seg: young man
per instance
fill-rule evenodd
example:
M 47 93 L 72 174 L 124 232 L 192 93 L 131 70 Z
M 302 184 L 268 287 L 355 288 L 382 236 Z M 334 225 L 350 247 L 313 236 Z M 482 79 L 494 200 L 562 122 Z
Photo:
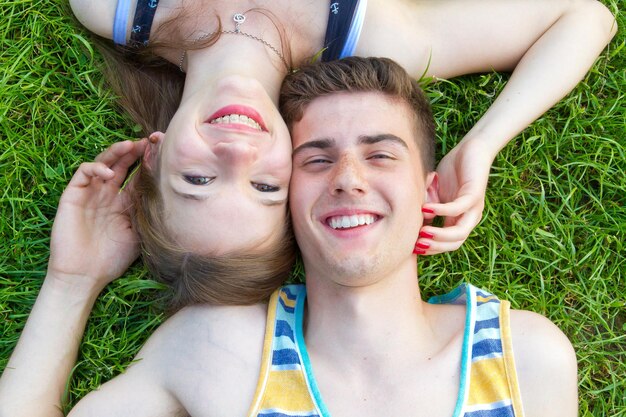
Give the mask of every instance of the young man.
M 467 285 L 431 304 L 421 301 L 413 241 L 424 219 L 418 209 L 424 202 L 437 199 L 436 176 L 432 172 L 433 124 L 428 105 L 416 83 L 397 65 L 384 59 L 352 58 L 302 69 L 286 81 L 281 105 L 293 135 L 294 151 L 290 201 L 294 227 L 305 265 L 306 286 L 288 286 L 276 292 L 268 306 L 231 307 L 191 306 L 177 313 L 152 335 L 129 370 L 87 396 L 69 414 L 73 416 L 331 416 L 522 416 L 576 416 L 576 358 L 566 337 L 546 319 L 530 312 L 508 311 L 508 303 Z M 92 261 L 61 274 L 53 268 L 48 274 L 66 278 L 48 281 L 0 385 L 0 415 L 61 415 L 55 408 L 76 351 L 77 340 L 96 290 L 112 278 L 104 262 Z M 113 189 L 143 145 L 119 145 L 99 160 L 114 169 L 109 174 L 99 165 L 81 167 L 74 186 L 87 176 L 114 179 Z M 99 276 L 98 284 L 70 285 L 67 280 L 78 271 L 90 277 Z M 110 253 L 120 249 L 109 242 Z M 27 363 L 38 372 L 23 369 Z M 64 264 L 52 258 L 52 266 Z

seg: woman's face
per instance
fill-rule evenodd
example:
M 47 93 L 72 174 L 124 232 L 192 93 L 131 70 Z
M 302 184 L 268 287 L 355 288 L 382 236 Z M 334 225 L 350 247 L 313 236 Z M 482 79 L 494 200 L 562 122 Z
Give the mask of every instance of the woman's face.
M 271 99 L 257 81 L 239 76 L 230 76 L 219 81 L 212 90 L 190 95 L 185 98 L 167 129 L 160 150 L 159 187 L 164 200 L 166 220 L 170 231 L 185 249 L 215 255 L 243 249 L 249 250 L 260 249 L 273 243 L 281 234 L 285 223 L 288 188 L 291 171 L 291 143 L 288 129 Z

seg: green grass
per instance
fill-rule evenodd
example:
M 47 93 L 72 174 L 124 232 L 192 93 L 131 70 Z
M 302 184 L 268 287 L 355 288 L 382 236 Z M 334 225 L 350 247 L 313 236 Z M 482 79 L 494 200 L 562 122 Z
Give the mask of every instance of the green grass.
M 507 146 L 494 163 L 483 220 L 460 251 L 421 260 L 421 285 L 426 296 L 446 291 L 461 281 L 470 281 L 512 301 L 514 307 L 534 310 L 551 318 L 572 339 L 579 361 L 581 416 L 626 416 L 626 182 L 626 62 L 624 55 L 626 20 L 619 14 L 620 32 L 579 87 Z M 0 2 L 0 184 L 0 371 L 4 368 L 32 306 L 45 273 L 50 230 L 58 199 L 76 167 L 114 141 L 136 137 L 131 125 L 119 113 L 94 64 L 98 59 L 61 0 Z M 138 265 L 104 290 L 90 319 L 68 395 L 70 405 L 127 366 L 147 336 L 164 319 L 155 300 L 160 294 L 157 285 L 147 279 L 144 269 Z M 427 90 L 432 98 L 443 150 L 450 149 L 477 120 L 506 82 L 506 75 L 488 74 L 428 85 Z M 614 12 L 626 6 L 622 0 L 609 4 Z

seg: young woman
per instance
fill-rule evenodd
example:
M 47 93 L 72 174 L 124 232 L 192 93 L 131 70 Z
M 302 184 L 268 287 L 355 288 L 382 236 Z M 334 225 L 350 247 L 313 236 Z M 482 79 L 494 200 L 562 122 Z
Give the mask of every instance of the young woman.
M 99 36 L 127 46 L 106 53 L 126 109 L 148 130 L 166 130 L 152 133 L 138 187 L 138 227 L 151 270 L 166 281 L 177 283 L 182 275 L 196 282 L 202 271 L 221 269 L 209 263 L 215 259 L 241 255 L 269 259 L 284 250 L 281 244 L 289 233 L 285 222 L 291 151 L 289 134 L 276 108 L 281 80 L 290 71 L 322 53 L 322 59 L 329 60 L 350 55 L 390 57 L 404 66 L 411 75 L 445 78 L 477 72 L 513 71 L 506 87 L 481 119 L 438 166 L 444 204 L 425 205 L 426 217 L 446 216 L 445 228 L 424 227 L 415 247 L 418 254 L 433 254 L 458 248 L 481 218 L 490 165 L 501 148 L 575 86 L 616 31 L 613 15 L 596 0 L 508 0 L 418 1 L 384 0 L 323 1 L 291 0 L 270 1 L 218 0 L 193 1 L 173 0 L 71 0 L 71 7 L 84 26 Z M 268 295 L 255 277 L 250 280 L 250 299 L 225 300 L 235 304 L 253 302 Z M 226 287 L 210 289 L 211 294 L 229 293 Z M 278 274 L 264 287 L 271 288 Z

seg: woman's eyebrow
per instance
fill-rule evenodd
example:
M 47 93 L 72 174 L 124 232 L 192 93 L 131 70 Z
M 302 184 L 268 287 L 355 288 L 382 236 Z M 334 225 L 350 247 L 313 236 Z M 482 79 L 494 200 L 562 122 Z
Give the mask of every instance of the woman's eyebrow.
M 268 206 L 276 206 L 284 204 L 287 202 L 287 197 L 278 200 L 274 200 L 266 198 L 261 199 L 257 200 L 263 205 Z
M 203 201 L 209 198 L 209 194 L 192 194 L 181 192 L 172 187 L 172 190 L 174 194 L 181 198 L 189 200 L 199 201 Z
M 292 155 L 294 157 L 299 153 L 306 149 L 314 148 L 317 149 L 326 149 L 331 147 L 335 145 L 335 140 L 331 138 L 321 138 L 323 139 L 318 139 L 307 142 L 299 146 L 293 150 Z

